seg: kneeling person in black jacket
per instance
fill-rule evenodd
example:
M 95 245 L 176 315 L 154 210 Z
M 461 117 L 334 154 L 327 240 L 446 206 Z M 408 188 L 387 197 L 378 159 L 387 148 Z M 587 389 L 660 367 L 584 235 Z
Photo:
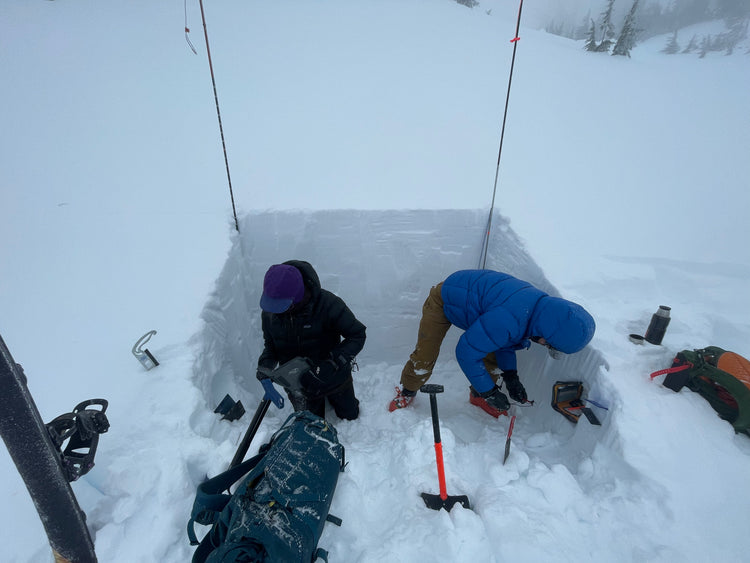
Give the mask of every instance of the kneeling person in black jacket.
M 363 348 L 366 337 L 366 328 L 354 315 L 341 298 L 322 288 L 317 274 L 309 262 L 292 260 L 281 264 L 271 266 L 265 276 L 261 300 L 264 349 L 259 359 L 257 376 L 261 381 L 269 376 L 263 373 L 296 357 L 306 357 L 313 364 L 312 369 L 299 379 L 304 389 L 296 391 L 285 389 L 295 411 L 308 410 L 321 417 L 325 417 L 325 402 L 327 398 L 339 418 L 353 420 L 359 415 L 359 402 L 355 396 L 352 375 L 352 364 L 355 356 Z

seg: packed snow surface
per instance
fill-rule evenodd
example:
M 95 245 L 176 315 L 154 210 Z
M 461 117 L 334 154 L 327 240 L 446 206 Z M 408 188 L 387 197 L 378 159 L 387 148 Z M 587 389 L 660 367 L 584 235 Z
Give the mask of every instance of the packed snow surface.
M 263 394 L 254 373 L 261 346 L 259 299 L 263 275 L 269 265 L 291 259 L 307 260 L 368 328 L 354 381 L 362 413 L 356 421 L 332 420 L 346 449 L 347 469 L 340 477 L 331 510 L 344 524 L 326 527 L 321 542 L 333 562 L 425 561 L 739 561 L 747 559 L 750 445 L 696 393 L 673 393 L 648 377 L 681 350 L 716 345 L 750 357 L 750 250 L 747 224 L 750 130 L 747 44 L 730 56 L 661 55 L 667 36 L 646 41 L 627 58 L 583 52 L 582 44 L 521 26 L 487 264 L 583 305 L 597 320 L 596 336 L 584 351 L 556 362 L 537 346 L 518 354 L 521 378 L 535 405 L 518 408 L 509 459 L 501 464 L 509 419 L 494 419 L 468 403 L 468 385 L 452 354 L 459 330 L 450 330 L 431 382 L 446 386 L 438 398 L 448 493 L 468 495 L 472 510 L 429 511 L 419 494 L 438 490 L 429 401 L 421 394 L 410 408 L 388 414 L 386 408 L 414 343 L 422 304 L 430 288 L 455 270 L 478 267 L 488 220 L 518 5 L 498 0 L 472 10 L 447 0 L 206 3 L 205 12 L 239 225 L 235 230 L 198 3 L 108 2 L 60 2 L 8 2 L 0 10 L 1 201 L 0 210 L 0 331 L 47 422 L 87 398 L 108 398 L 111 429 L 101 437 L 94 469 L 72 485 L 90 526 L 100 562 L 185 562 L 193 555 L 185 531 L 197 484 L 227 467 Z M 6 562 L 53 561 L 42 526 L 11 458 L 1 454 L 5 508 L 0 520 Z M 580 380 L 602 426 L 567 421 L 549 406 L 554 382 Z M 629 333 L 643 334 L 659 304 L 672 307 L 672 319 L 661 346 L 631 344 Z M 270 408 L 248 453 L 255 453 L 292 411 Z M 129 351 L 148 330 L 158 330 L 147 346 L 161 364 L 147 372 Z M 213 410 L 227 392 L 249 411 L 240 421 L 222 421 Z M 185 19 L 197 54 L 185 42 Z

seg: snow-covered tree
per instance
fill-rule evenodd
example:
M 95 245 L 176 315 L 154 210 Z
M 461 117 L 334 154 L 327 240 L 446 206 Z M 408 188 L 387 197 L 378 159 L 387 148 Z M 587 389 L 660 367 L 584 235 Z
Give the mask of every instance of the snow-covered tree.
M 593 19 L 591 19 L 591 23 L 588 34 L 586 42 L 583 48 L 587 51 L 594 52 L 598 50 L 598 47 L 596 39 L 596 25 Z
M 674 54 L 679 51 L 680 47 L 677 41 L 678 33 L 676 29 L 661 52 L 668 54 Z
M 602 52 L 608 52 L 613 42 L 615 35 L 615 29 L 612 20 L 613 7 L 615 0 L 608 0 L 607 6 L 600 16 L 600 23 L 599 27 L 602 34 L 602 39 L 596 50 Z
M 701 40 L 700 45 L 699 58 L 704 58 L 710 50 L 710 45 L 711 43 L 710 36 L 704 36 Z
M 590 9 L 586 16 L 581 20 L 580 25 L 577 26 L 574 31 L 574 39 L 577 40 L 587 39 L 589 36 L 589 29 L 590 31 L 589 21 L 592 19 Z
M 619 36 L 615 45 L 612 51 L 612 55 L 625 56 L 630 57 L 630 52 L 635 45 L 639 30 L 637 27 L 637 11 L 640 0 L 634 0 L 633 4 L 626 18 Z
M 682 51 L 683 55 L 685 53 L 690 53 L 697 49 L 698 45 L 698 40 L 697 35 L 693 35 L 686 46 Z

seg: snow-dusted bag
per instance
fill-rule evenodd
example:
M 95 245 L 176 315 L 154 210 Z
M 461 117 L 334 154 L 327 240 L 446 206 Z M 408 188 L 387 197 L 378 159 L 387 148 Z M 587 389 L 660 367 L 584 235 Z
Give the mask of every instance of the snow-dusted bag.
M 339 474 L 344 468 L 344 447 L 339 443 L 335 428 L 325 420 L 307 411 L 293 413 L 255 457 L 199 485 L 188 527 L 188 535 L 192 545 L 198 544 L 194 529 L 194 522 L 213 526 L 195 551 L 192 561 L 212 563 L 241 561 L 262 562 L 309 563 L 319 557 L 326 558 L 326 553 L 317 547 L 326 520 L 340 524 L 340 520 L 328 515 Z M 234 494 L 228 494 L 230 487 L 242 478 Z

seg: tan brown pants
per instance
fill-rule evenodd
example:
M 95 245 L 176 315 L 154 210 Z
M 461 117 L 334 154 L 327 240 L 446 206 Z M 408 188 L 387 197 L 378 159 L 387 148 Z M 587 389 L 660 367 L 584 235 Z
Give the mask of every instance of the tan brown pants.
M 431 375 L 438 357 L 441 345 L 451 324 L 444 314 L 441 290 L 443 284 L 442 282 L 432 288 L 423 306 L 419 327 L 417 343 L 415 348 L 403 369 L 401 377 L 401 383 L 404 388 L 410 391 L 417 391 L 427 382 Z M 496 382 L 500 373 L 493 351 L 484 358 L 485 367 Z

